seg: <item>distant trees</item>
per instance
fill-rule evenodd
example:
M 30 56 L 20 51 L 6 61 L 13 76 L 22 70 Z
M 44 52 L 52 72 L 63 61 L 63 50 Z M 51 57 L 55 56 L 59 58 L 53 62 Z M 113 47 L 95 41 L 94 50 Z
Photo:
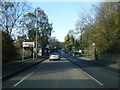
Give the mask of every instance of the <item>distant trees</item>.
M 65 41 L 64 48 L 67 52 L 72 52 L 72 49 L 75 48 L 75 44 L 74 31 L 73 30 L 69 30 L 68 34 L 65 36 L 64 41 Z
M 49 42 L 49 44 L 52 49 L 59 48 L 59 44 L 57 43 L 59 43 L 58 39 L 55 38 L 57 37 L 50 37 Z

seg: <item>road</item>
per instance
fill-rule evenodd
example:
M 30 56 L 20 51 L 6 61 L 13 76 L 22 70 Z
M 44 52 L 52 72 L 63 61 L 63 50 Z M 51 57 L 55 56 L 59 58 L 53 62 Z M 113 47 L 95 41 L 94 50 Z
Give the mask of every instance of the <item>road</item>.
M 76 65 L 69 60 L 67 59 L 69 58 L 64 55 L 63 55 L 60 61 L 49 61 L 48 59 L 43 62 L 36 65 L 20 73 L 13 77 L 8 80 L 4 81 L 2 84 L 2 88 L 118 88 L 118 80 L 119 78 L 113 73 L 108 70 L 107 72 L 107 70 L 99 69 L 100 71 L 99 72 L 105 72 L 101 74 L 103 75 L 96 76 L 99 74 L 97 70 L 96 70 L 93 68 L 92 70 L 88 70 L 88 72 Z M 96 73 L 98 73 L 94 75 L 90 73 L 89 73 L 90 71 Z M 76 59 L 72 57 L 70 58 L 71 60 L 74 59 L 74 60 Z M 105 76 L 108 75 L 110 75 L 109 76 Z M 96 69 L 98 69 L 97 67 Z M 110 78 L 108 77 L 110 76 Z

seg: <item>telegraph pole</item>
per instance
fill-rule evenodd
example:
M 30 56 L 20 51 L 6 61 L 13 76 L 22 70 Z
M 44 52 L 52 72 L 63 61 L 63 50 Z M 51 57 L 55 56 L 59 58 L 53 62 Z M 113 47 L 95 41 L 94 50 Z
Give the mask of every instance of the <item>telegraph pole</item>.
M 37 47 L 38 35 L 38 9 L 36 9 L 36 59 L 37 57 Z

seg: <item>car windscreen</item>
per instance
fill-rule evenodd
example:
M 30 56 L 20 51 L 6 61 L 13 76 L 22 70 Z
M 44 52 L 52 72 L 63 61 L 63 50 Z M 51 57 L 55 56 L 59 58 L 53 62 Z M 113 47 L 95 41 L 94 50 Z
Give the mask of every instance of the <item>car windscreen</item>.
M 59 53 L 53 53 L 50 55 L 59 55 Z

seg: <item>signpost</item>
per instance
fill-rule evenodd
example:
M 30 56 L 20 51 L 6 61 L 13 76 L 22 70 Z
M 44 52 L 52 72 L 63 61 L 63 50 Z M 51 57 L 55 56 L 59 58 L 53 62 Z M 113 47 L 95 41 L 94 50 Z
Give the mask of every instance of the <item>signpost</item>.
M 75 47 L 72 47 L 73 56 L 75 56 Z
M 98 58 L 96 52 L 96 43 L 94 42 L 93 41 L 92 45 L 94 48 L 94 55 L 96 61 Z
M 94 45 L 91 46 L 95 47 L 96 45 L 96 43 L 95 42 L 91 43 Z
M 72 47 L 72 50 L 75 50 L 75 47 Z
M 34 42 L 24 42 L 22 43 L 23 51 L 22 56 L 22 60 L 24 60 L 24 47 L 33 47 L 33 50 L 35 45 Z M 33 61 L 34 59 L 34 49 L 33 51 Z
M 48 51 L 50 48 L 49 44 L 46 45 L 46 49 L 47 57 L 49 55 Z

